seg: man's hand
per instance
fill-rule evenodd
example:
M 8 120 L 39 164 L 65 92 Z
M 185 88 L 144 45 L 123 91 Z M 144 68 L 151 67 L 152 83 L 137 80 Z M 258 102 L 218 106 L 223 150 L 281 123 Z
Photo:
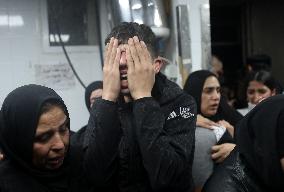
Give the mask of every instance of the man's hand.
M 153 63 L 153 61 L 149 52 L 144 42 L 142 41 L 139 42 L 139 40 L 136 36 L 134 37 L 129 39 L 128 41 L 128 45 L 126 49 L 126 54 L 128 70 L 127 72 L 128 86 L 130 92 L 133 99 L 136 100 L 145 97 L 149 97 L 151 96 L 151 92 L 154 85 L 155 79 L 155 73 Z
M 103 70 L 103 87 L 102 98 L 106 100 L 112 101 L 116 101 L 119 95 L 120 91 L 120 80 L 119 63 L 121 54 L 121 50 L 118 47 L 118 40 L 112 37 L 105 50 L 105 54 Z
M 197 116 L 197 120 L 196 125 L 204 128 L 212 129 L 212 126 L 218 126 L 218 124 L 206 118 L 199 114 Z
M 218 120 L 218 124 L 226 128 L 232 137 L 234 137 L 234 127 L 228 122 L 224 120 L 220 120 L 219 122 Z
M 216 145 L 212 147 L 212 154 L 211 156 L 213 160 L 217 163 L 219 163 L 223 162 L 230 153 L 234 148 L 237 145 L 230 143 L 223 143 L 225 144 Z

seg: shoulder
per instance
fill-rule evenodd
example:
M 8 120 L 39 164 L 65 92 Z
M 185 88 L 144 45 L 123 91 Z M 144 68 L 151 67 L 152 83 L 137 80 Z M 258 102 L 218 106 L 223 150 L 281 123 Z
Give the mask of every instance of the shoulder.
M 0 191 L 14 191 L 14 188 L 17 186 L 20 188 L 21 185 L 22 187 L 24 183 L 23 180 L 27 178 L 27 175 L 24 174 L 13 166 L 10 161 L 6 160 L 0 164 Z M 25 190 L 23 189 L 22 189 L 23 191 Z M 12 188 L 13 190 L 11 190 Z
M 0 164 L 0 191 L 3 192 L 11 192 L 9 191 L 18 192 L 37 192 L 46 191 L 44 187 L 37 181 L 31 176 L 15 166 L 9 160 L 5 160 L 4 162 Z

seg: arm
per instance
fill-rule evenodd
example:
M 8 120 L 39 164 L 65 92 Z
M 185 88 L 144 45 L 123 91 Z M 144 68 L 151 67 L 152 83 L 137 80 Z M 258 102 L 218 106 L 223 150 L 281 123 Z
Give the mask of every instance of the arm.
M 121 55 L 121 51 L 118 47 L 118 40 L 114 38 L 111 38 L 110 42 L 106 45 L 103 72 L 103 86 L 102 99 L 96 101 L 90 112 L 90 117 L 87 128 L 87 138 L 85 136 L 87 148 L 84 160 L 84 167 L 87 178 L 98 186 L 105 186 L 112 182 L 113 175 L 115 174 L 117 165 L 115 160 L 118 154 L 118 146 L 120 141 L 121 133 L 117 112 L 117 106 L 116 101 L 120 91 L 120 81 L 119 62 Z
M 144 166 L 147 172 L 153 189 L 162 189 L 166 187 L 182 187 L 186 188 L 190 187 L 192 178 L 191 171 L 194 149 L 196 114 L 196 106 L 191 97 L 187 96 L 179 99 L 185 101 L 182 105 L 178 105 L 174 110 L 178 116 L 167 120 L 167 117 L 164 116 L 158 103 L 152 97 L 139 99 L 134 102 L 134 115 L 136 123 L 136 134 L 143 160 Z M 180 108 L 189 109 L 188 116 L 181 117 L 180 113 Z
M 87 135 L 88 143 L 88 147 L 85 154 L 84 163 L 85 172 L 89 180 L 94 183 L 98 186 L 105 186 L 114 181 L 112 179 L 116 171 L 117 165 L 116 159 L 118 155 L 118 146 L 120 141 L 121 135 L 121 131 L 118 118 L 117 111 L 117 104 L 113 102 L 101 99 L 98 99 L 95 103 L 91 110 L 90 117 L 87 129 L 91 130 L 89 135 Z

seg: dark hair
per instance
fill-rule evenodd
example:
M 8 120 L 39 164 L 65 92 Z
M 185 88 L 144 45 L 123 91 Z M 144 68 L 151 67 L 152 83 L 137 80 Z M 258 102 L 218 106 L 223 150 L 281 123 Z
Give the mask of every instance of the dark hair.
M 270 89 L 271 91 L 276 90 L 277 86 L 276 80 L 273 77 L 270 72 L 262 70 L 261 71 L 255 72 L 251 74 L 251 78 L 250 76 L 247 86 L 251 81 L 256 81 L 262 83 Z
M 157 43 L 155 34 L 153 32 L 149 26 L 143 24 L 139 24 L 134 22 L 123 22 L 118 25 L 119 26 L 114 27 L 110 33 L 105 40 L 105 45 L 109 42 L 110 42 L 111 37 L 118 39 L 119 44 L 126 43 L 127 43 L 128 39 L 137 36 L 139 40 L 144 41 L 153 58 L 156 58 L 158 55 Z
M 258 54 L 260 55 L 254 55 L 247 58 L 246 61 L 247 65 L 250 65 L 251 66 L 253 71 L 258 71 L 262 70 L 269 71 L 271 70 L 271 57 L 267 55 L 263 54 Z

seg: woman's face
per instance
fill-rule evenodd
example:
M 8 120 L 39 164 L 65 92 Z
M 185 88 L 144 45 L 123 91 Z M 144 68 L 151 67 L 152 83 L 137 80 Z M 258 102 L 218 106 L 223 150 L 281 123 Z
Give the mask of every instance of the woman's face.
M 212 116 L 216 114 L 219 106 L 220 98 L 220 85 L 218 80 L 215 76 L 211 76 L 207 78 L 204 84 L 203 89 L 201 96 L 201 113 L 206 116 Z
M 62 109 L 60 107 L 54 106 L 48 111 L 44 113 L 40 116 L 38 125 L 36 130 L 33 147 L 33 165 L 38 168 L 41 169 L 53 170 L 59 168 L 63 163 L 64 158 L 68 149 L 69 143 L 69 135 L 68 120 Z
M 259 103 L 262 100 L 271 96 L 275 95 L 275 90 L 270 90 L 267 86 L 260 82 L 254 80 L 249 82 L 249 85 L 247 89 L 247 98 L 248 102 L 253 104 L 255 105 Z
M 90 96 L 90 109 L 94 103 L 96 99 L 102 96 L 102 89 L 97 89 L 93 91 L 92 92 Z

